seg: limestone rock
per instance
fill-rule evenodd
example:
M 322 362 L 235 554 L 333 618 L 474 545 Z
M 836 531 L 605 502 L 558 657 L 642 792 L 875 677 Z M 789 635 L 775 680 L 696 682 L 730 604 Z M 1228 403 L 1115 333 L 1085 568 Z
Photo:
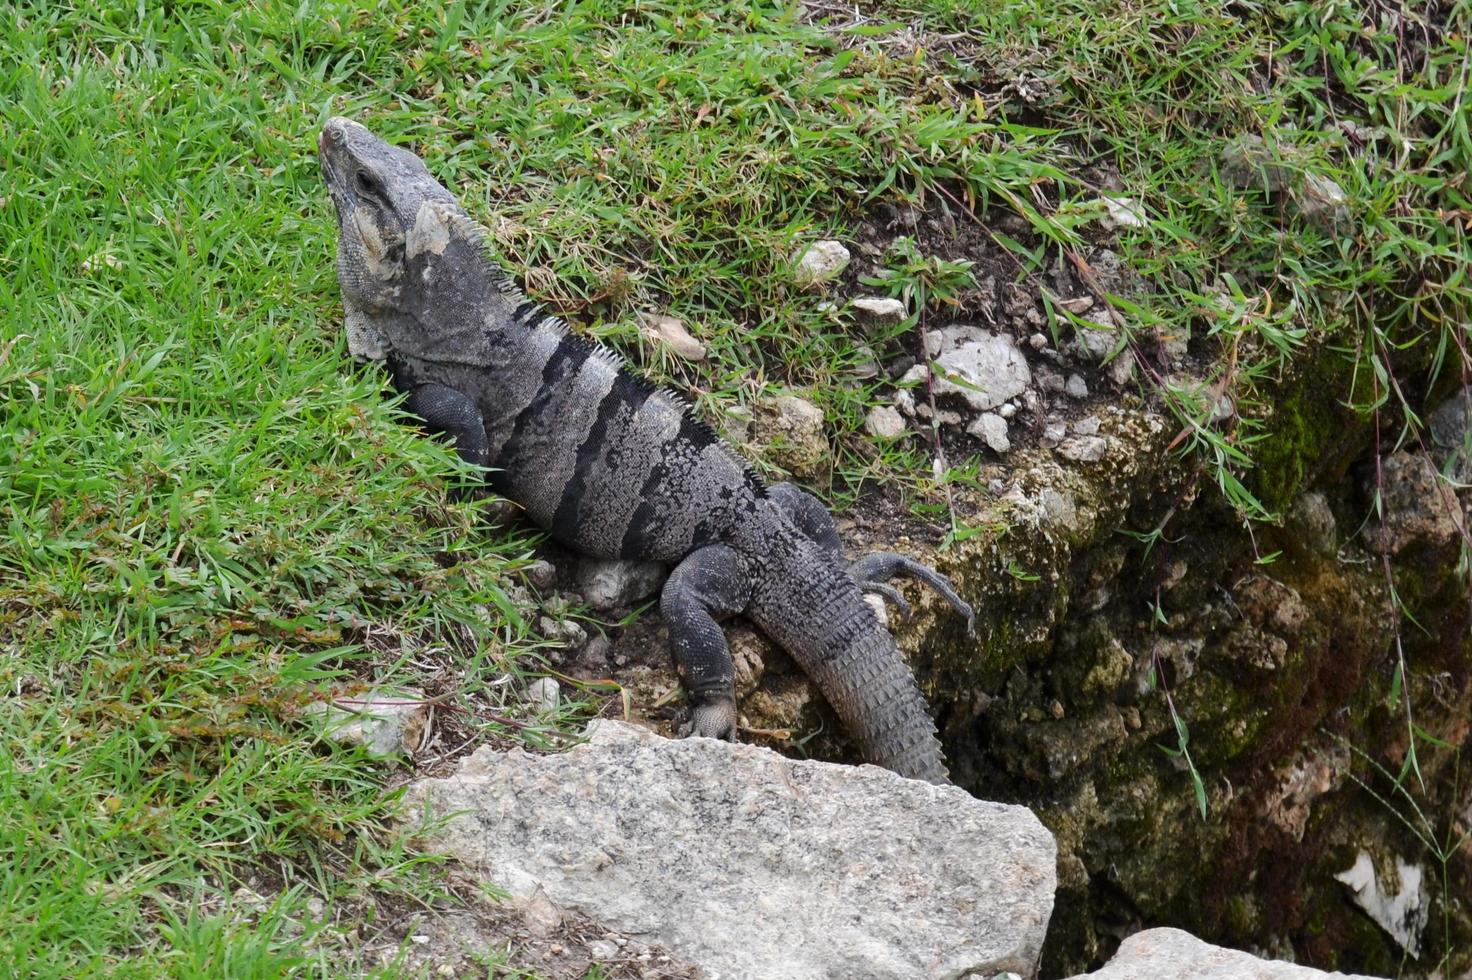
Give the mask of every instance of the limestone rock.
M 1373 860 L 1367 852 L 1359 851 L 1354 865 L 1334 877 L 1349 887 L 1357 904 L 1405 950 L 1414 957 L 1420 957 L 1422 934 L 1429 918 L 1430 906 L 1422 887 L 1424 872 L 1419 866 L 1409 864 L 1397 857 L 1395 861 L 1396 883 L 1382 883 L 1377 876 Z
M 1117 332 L 1111 328 L 1101 325 L 1094 327 L 1080 327 L 1076 329 L 1076 349 L 1080 356 L 1096 361 L 1102 361 L 1114 351 L 1118 340 Z
M 1384 520 L 1365 531 L 1372 550 L 1396 555 L 1412 544 L 1426 544 L 1433 547 L 1446 544 L 1456 537 L 1459 505 L 1453 490 L 1444 483 L 1430 457 L 1423 453 L 1401 451 L 1388 456 L 1382 464 L 1383 480 L 1381 499 Z M 1367 479 L 1367 493 L 1374 493 L 1374 475 Z
M 812 288 L 837 277 L 850 262 L 850 253 L 840 242 L 831 240 L 821 240 L 814 243 L 806 248 L 797 259 L 793 272 L 794 281 L 803 288 Z
M 1168 977 L 1174 980 L 1314 980 L 1318 978 L 1344 978 L 1348 980 L 1370 980 L 1340 973 L 1329 973 L 1285 962 L 1260 959 L 1247 953 L 1211 945 L 1183 931 L 1169 928 L 1157 928 L 1136 933 L 1124 940 L 1114 957 L 1101 970 L 1075 977 L 1070 980 L 1134 980 L 1145 977 Z
M 1291 541 L 1299 549 L 1321 557 L 1332 557 L 1339 548 L 1337 521 L 1323 493 L 1315 491 L 1302 495 L 1292 506 L 1287 516 L 1286 526 L 1292 533 Z
M 429 706 L 422 693 L 416 690 L 409 689 L 397 691 L 372 690 L 356 696 L 337 699 L 330 702 L 315 702 L 306 708 L 306 716 L 321 719 L 326 737 L 343 744 L 359 745 L 373 758 L 388 758 L 413 754 L 423 742 L 429 720 Z
M 869 332 L 873 332 L 902 323 L 908 314 L 904 303 L 898 299 L 886 297 L 862 297 L 852 300 L 851 308 L 859 325 Z
M 667 574 L 667 567 L 661 562 L 612 559 L 584 559 L 578 564 L 577 587 L 589 606 L 599 611 L 628 607 L 656 593 L 660 588 Z
M 1063 457 L 1078 462 L 1097 462 L 1102 461 L 1107 451 L 1108 445 L 1107 440 L 1103 437 L 1086 435 L 1072 437 L 1063 441 L 1057 450 Z
M 623 723 L 599 722 L 589 742 L 562 755 L 541 756 L 480 748 L 450 778 L 420 780 L 408 789 L 405 813 L 453 815 L 423 831 L 423 845 L 458 858 L 522 900 L 538 894 L 617 930 L 657 939 L 713 975 L 734 977 L 869 978 L 991 976 L 1004 971 L 1032 974 L 1051 910 L 1056 858 L 1053 838 L 1027 809 L 975 800 L 958 788 L 932 786 L 879 769 L 790 760 L 759 747 L 703 739 L 667 740 Z
M 1433 444 L 1445 449 L 1462 449 L 1472 427 L 1472 385 L 1462 389 L 1431 412 L 1427 420 Z
M 681 320 L 669 315 L 654 313 L 641 313 L 639 319 L 643 334 L 658 344 L 668 348 L 679 357 L 693 361 L 701 361 L 707 356 L 706 346 L 690 334 Z
M 542 711 L 554 711 L 558 708 L 560 701 L 560 686 L 558 681 L 550 677 L 542 677 L 532 682 L 527 689 L 528 699 Z
M 1007 423 L 999 414 L 988 412 L 979 416 L 967 429 L 967 433 L 980 439 L 995 452 L 1002 454 L 1009 452 L 1011 448 Z
M 1350 223 L 1351 215 L 1348 193 L 1336 181 L 1318 174 L 1306 173 L 1294 196 L 1300 212 L 1306 219 L 1327 231 L 1341 230 Z
M 888 406 L 876 406 L 867 413 L 865 424 L 866 430 L 878 440 L 891 441 L 904 435 L 907 431 L 905 420 L 895 408 Z
M 753 437 L 775 462 L 801 477 L 817 477 L 822 475 L 829 465 L 830 452 L 824 428 L 823 411 L 808 401 L 793 395 L 782 395 L 775 398 L 757 402 L 753 425 Z
M 1472 385 L 1463 389 L 1431 412 L 1427 420 L 1433 446 L 1435 461 L 1445 467 L 1452 480 L 1463 484 L 1472 483 L 1472 451 L 1469 447 L 1469 438 L 1472 434 Z
M 937 396 L 959 396 L 975 411 L 989 411 L 1022 394 L 1033 380 L 1027 361 L 1011 337 L 969 328 L 967 334 L 954 333 L 954 329 L 939 335 L 941 349 L 935 357 L 935 373 L 934 390 Z M 917 382 L 925 379 L 925 365 L 917 365 L 907 372 L 902 381 Z
M 1221 174 L 1227 183 L 1239 189 L 1260 187 L 1268 191 L 1279 191 L 1293 183 L 1293 170 L 1280 155 L 1285 147 L 1270 147 L 1260 135 L 1247 133 L 1228 141 L 1223 150 L 1220 161 Z
M 586 629 L 577 621 L 570 619 L 562 619 L 552 616 L 545 615 L 539 617 L 537 627 L 542 636 L 570 650 L 580 647 L 588 638 Z
M 1107 229 L 1145 227 L 1148 221 L 1141 204 L 1136 200 L 1127 196 L 1105 194 L 1099 199 L 1106 209 L 1102 222 Z

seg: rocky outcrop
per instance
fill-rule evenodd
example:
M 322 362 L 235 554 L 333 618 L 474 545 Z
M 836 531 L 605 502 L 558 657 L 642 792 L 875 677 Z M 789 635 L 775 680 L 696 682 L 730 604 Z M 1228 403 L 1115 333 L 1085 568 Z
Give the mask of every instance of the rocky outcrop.
M 953 977 L 1009 971 L 1030 976 L 1036 966 L 1052 905 L 1056 856 L 1052 837 L 1025 808 L 978 801 L 959 789 L 906 780 L 882 769 L 790 760 L 762 748 L 700 739 L 670 741 L 625 723 L 599 722 L 587 743 L 555 757 L 480 749 L 447 778 L 422 780 L 409 788 L 406 813 L 437 815 L 419 831 L 423 846 L 471 865 L 524 903 L 548 901 L 625 932 L 656 939 L 717 977 Z
M 1142 978 L 1170 978 L 1174 980 L 1315 980 L 1319 978 L 1344 978 L 1348 980 L 1369 980 L 1341 973 L 1329 973 L 1280 961 L 1259 959 L 1247 953 L 1210 945 L 1183 931 L 1167 928 L 1158 928 L 1137 933 L 1124 940 L 1116 954 L 1104 968 L 1071 980 L 1138 980 Z

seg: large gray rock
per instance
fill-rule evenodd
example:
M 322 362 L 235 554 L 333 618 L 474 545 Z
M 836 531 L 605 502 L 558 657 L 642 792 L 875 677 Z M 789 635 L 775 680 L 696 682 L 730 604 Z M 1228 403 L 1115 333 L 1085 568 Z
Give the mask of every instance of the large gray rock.
M 1169 928 L 1157 928 L 1137 933 L 1124 940 L 1114 957 L 1100 970 L 1076 977 L 1071 980 L 1138 980 L 1142 978 L 1170 978 L 1174 980 L 1314 980 L 1318 978 L 1347 978 L 1351 980 L 1358 976 L 1325 972 L 1280 961 L 1262 960 L 1247 953 L 1211 945 L 1183 931 Z
M 561 755 L 540 756 L 482 748 L 463 762 L 457 775 L 415 782 L 407 791 L 408 813 L 452 815 L 420 832 L 424 847 L 454 856 L 522 900 L 538 895 L 611 927 L 662 942 L 719 978 L 903 978 L 1033 973 L 1050 914 L 1055 883 L 1055 846 L 1052 836 L 1026 808 L 975 800 L 959 788 L 931 786 L 878 768 L 791 760 L 760 747 L 703 739 L 667 740 L 627 724 L 598 722 L 588 743 Z

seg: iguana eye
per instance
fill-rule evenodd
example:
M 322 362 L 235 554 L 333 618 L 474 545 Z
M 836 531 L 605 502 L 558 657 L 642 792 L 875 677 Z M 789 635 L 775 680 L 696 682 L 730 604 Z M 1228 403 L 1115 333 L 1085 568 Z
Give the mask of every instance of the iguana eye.
M 359 170 L 356 175 L 356 185 L 359 192 L 363 194 L 381 197 L 381 186 L 378 180 L 365 170 Z

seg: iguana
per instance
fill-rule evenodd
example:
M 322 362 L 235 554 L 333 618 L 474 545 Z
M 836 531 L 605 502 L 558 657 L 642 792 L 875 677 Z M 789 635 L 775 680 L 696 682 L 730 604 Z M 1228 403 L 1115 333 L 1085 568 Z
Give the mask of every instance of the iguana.
M 390 145 L 353 120 L 334 116 L 319 137 L 320 165 L 339 219 L 338 269 L 350 353 L 384 364 L 407 409 L 431 431 L 449 436 L 462 459 L 484 469 L 489 487 L 518 504 L 557 540 L 590 557 L 653 559 L 674 565 L 659 601 L 689 705 L 678 734 L 732 739 L 738 727 L 731 656 L 718 621 L 743 612 L 797 660 L 832 705 L 868 760 L 912 778 L 945 783 L 947 774 L 933 721 L 906 663 L 860 590 L 899 599 L 887 580 L 903 572 L 933 585 L 971 624 L 972 613 L 943 575 L 909 558 L 889 552 L 873 553 L 845 567 L 834 521 L 818 499 L 790 484 L 765 485 L 678 396 L 633 373 L 613 352 L 573 332 L 524 296 L 490 256 L 484 233 L 412 152 Z

